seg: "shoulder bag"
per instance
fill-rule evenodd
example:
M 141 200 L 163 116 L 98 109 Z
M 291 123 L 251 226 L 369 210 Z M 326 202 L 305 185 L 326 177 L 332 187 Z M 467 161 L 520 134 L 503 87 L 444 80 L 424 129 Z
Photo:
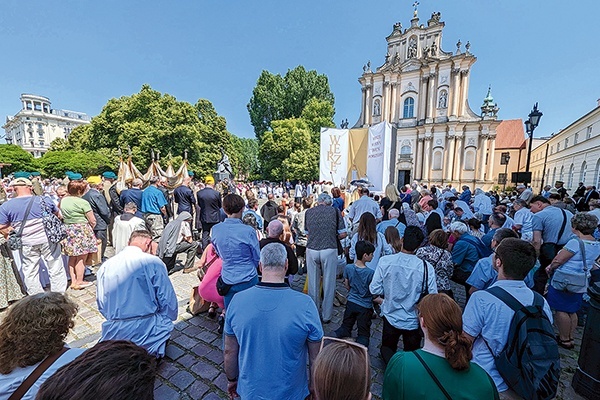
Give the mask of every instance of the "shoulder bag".
M 429 294 L 428 283 L 428 268 L 426 262 L 422 259 L 424 269 L 423 276 L 423 280 L 421 288 L 421 292 L 418 299 L 417 304 L 426 296 Z
M 584 268 L 583 273 L 567 271 L 564 271 L 559 268 L 555 271 L 551 281 L 551 284 L 554 289 L 561 291 L 573 293 L 586 293 L 588 285 L 588 269 L 585 249 L 585 245 L 581 239 L 577 238 L 582 256 Z
M 52 208 L 45 201 L 44 196 L 41 196 L 41 201 L 42 219 L 45 231 L 48 238 L 51 243 L 58 243 L 67 237 L 66 228 L 62 221 L 52 212 Z
M 341 243 L 341 241 L 337 232 L 339 224 L 339 213 L 337 209 L 335 209 L 336 213 L 336 228 L 335 226 L 336 234 L 337 254 L 340 255 L 344 254 L 345 253 L 344 248 Z
M 544 266 L 550 265 L 557 253 L 561 250 L 564 245 L 558 245 L 558 241 L 559 242 L 564 232 L 566 226 L 567 220 L 566 214 L 564 210 L 560 209 L 563 216 L 562 224 L 555 243 L 550 242 L 542 244 L 540 248 L 540 254 L 539 256 L 541 265 Z
M 33 385 L 48 368 L 69 349 L 67 347 L 63 347 L 63 348 L 54 354 L 47 357 L 37 366 L 13 393 L 7 400 L 19 400 L 23 398 L 23 397 Z
M 33 195 L 28 205 L 24 214 L 24 217 L 22 221 L 18 231 L 12 230 L 8 233 L 7 242 L 9 248 L 14 251 L 18 250 L 22 248 L 22 234 L 31 209 L 35 198 Z

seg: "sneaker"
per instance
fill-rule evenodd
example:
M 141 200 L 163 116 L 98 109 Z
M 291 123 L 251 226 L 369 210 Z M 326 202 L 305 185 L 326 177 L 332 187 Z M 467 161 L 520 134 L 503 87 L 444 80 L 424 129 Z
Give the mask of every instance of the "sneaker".
M 347 303 L 347 299 L 342 293 L 337 290 L 335 292 L 335 299 L 342 305 L 346 305 Z
M 333 302 L 334 306 L 339 307 L 341 306 L 340 302 L 337 297 L 334 297 L 334 298 Z

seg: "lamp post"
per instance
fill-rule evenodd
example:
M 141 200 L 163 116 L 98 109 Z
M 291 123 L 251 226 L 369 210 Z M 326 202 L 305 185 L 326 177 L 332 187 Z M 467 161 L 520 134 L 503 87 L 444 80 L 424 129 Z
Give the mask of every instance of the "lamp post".
M 543 114 L 538 109 L 538 103 L 536 102 L 532 110 L 528 116 L 529 118 L 526 122 L 525 120 L 526 131 L 529 136 L 529 146 L 526 167 L 526 172 L 530 173 L 530 165 L 532 149 L 533 142 L 533 138 L 534 130 L 538 127 L 539 121 Z M 531 184 L 531 174 L 529 178 Z

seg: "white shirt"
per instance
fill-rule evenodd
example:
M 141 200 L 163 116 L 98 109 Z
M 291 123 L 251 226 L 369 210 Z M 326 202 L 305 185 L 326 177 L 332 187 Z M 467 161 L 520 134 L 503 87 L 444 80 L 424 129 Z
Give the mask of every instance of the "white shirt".
M 415 330 L 419 327 L 417 311 L 415 306 L 421 293 L 424 276 L 424 261 L 413 255 L 400 252 L 396 254 L 385 256 L 380 259 L 369 288 L 372 294 L 385 296 L 381 309 L 388 322 L 393 326 L 399 329 Z M 438 292 L 435 271 L 429 263 L 425 262 L 428 269 L 428 275 L 427 286 L 430 294 Z
M 533 231 L 532 218 L 533 220 L 533 213 L 527 208 L 523 207 L 517 211 L 514 216 L 514 223 L 521 226 L 521 235 L 525 237 L 525 234 L 531 234 Z
M 499 392 L 503 392 L 509 389 L 496 368 L 493 356 L 487 347 L 486 342 L 497 356 L 504 348 L 507 342 L 511 322 L 515 312 L 501 300 L 484 290 L 478 290 L 470 297 L 463 314 L 463 331 L 476 339 L 473 345 L 473 361 L 485 370 L 494 381 Z M 533 304 L 534 295 L 532 290 L 527 287 L 524 281 L 512 280 L 500 280 L 489 287 L 498 286 L 505 290 L 523 304 L 528 305 Z M 552 314 L 548 304 L 544 298 L 544 311 L 552 323 Z
M 489 197 L 482 193 L 475 196 L 473 202 L 473 210 L 480 213 L 484 215 L 490 215 L 493 213 L 491 201 Z
M 127 246 L 130 237 L 132 232 L 136 230 L 143 230 L 147 229 L 146 225 L 144 220 L 138 217 L 133 216 L 130 220 L 123 220 L 123 216 L 127 217 L 132 214 L 125 213 L 127 214 L 120 215 L 115 218 L 112 232 L 113 238 L 113 245 L 115 249 L 115 254 L 119 253 L 123 249 Z

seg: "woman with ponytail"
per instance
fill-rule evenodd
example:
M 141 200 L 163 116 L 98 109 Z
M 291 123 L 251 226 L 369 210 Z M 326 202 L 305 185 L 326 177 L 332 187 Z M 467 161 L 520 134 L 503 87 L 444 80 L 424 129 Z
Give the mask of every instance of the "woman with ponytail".
M 383 399 L 389 400 L 412 399 L 416 398 L 465 400 L 470 399 L 499 399 L 498 394 L 494 383 L 482 368 L 470 361 L 472 357 L 471 344 L 463 331 L 461 310 L 455 301 L 445 294 L 431 294 L 424 297 L 418 305 L 420 325 L 424 333 L 424 348 L 411 352 L 398 351 L 390 361 L 386 370 L 383 387 Z

